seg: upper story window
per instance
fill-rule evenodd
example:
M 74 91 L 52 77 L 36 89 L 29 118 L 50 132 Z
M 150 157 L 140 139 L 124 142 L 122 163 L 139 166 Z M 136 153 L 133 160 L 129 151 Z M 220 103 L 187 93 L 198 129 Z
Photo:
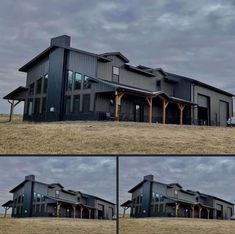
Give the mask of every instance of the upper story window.
M 48 81 L 48 75 L 47 73 L 44 77 L 43 91 L 43 93 L 47 93 Z
M 42 86 L 42 78 L 38 79 L 37 81 L 36 94 L 41 94 Z
M 29 90 L 29 94 L 32 95 L 34 94 L 34 83 L 32 83 L 31 85 L 30 83 Z
M 41 195 L 39 194 L 37 194 L 37 202 L 40 202 L 41 200 Z
M 157 80 L 156 83 L 156 88 L 157 90 L 161 90 L 161 80 Z
M 83 89 L 87 89 L 91 88 L 91 83 L 89 81 L 89 77 L 88 76 L 84 76 L 83 85 Z
M 81 87 L 82 75 L 78 73 L 75 73 L 74 86 L 74 90 L 78 90 L 82 88 Z
M 71 91 L 72 90 L 73 82 L 73 72 L 69 70 L 67 72 L 67 78 L 66 89 L 67 91 Z
M 119 80 L 119 76 L 120 70 L 118 67 L 113 66 L 112 76 L 112 80 L 113 82 L 117 82 L 118 84 Z
M 55 195 L 58 199 L 60 192 L 59 190 L 58 190 L 55 191 Z

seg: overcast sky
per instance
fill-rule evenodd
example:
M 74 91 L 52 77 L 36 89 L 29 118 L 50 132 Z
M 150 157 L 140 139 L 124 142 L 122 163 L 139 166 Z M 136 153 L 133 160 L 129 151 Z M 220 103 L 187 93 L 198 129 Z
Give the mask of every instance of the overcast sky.
M 164 183 L 179 183 L 184 189 L 188 189 L 216 196 L 229 201 L 235 203 L 235 188 L 234 184 L 235 176 L 235 157 L 208 157 L 202 156 L 204 157 L 122 157 L 119 159 L 120 167 L 120 204 L 131 198 L 131 194 L 127 192 L 133 187 L 143 180 L 143 176 L 150 174 L 154 175 L 154 180 Z
M 0 206 L 9 200 L 12 199 L 12 195 L 9 191 L 24 180 L 26 175 L 34 174 L 37 181 L 48 183 L 60 183 L 67 189 L 75 190 L 97 196 L 110 201 L 116 203 L 116 161 L 115 157 L 42 157 L 0 157 Z M 4 212 L 3 208 L 0 207 L 0 213 Z
M 121 0 L 117 1 L 77 0 L 2 0 L 0 11 L 0 99 L 6 94 L 20 85 L 25 85 L 26 74 L 18 72 L 18 68 L 49 46 L 50 37 L 66 34 L 72 36 L 72 46 L 78 48 L 98 53 L 109 51 L 120 51 L 130 59 L 132 65 L 142 64 L 152 67 L 161 67 L 167 71 L 195 78 L 231 92 L 235 93 L 235 84 L 234 80 L 235 72 L 235 0 L 190 0 L 135 0 L 131 1 Z M 6 101 L 0 100 L 0 113 L 9 111 L 9 107 Z M 23 108 L 19 108 L 15 111 L 20 112 Z

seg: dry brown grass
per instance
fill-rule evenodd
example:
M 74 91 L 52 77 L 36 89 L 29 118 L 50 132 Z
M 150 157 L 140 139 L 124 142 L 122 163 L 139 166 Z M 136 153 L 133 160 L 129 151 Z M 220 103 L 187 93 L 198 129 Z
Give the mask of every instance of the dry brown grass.
M 115 221 L 85 220 L 62 219 L 44 218 L 34 218 L 28 219 L 30 218 L 21 219 L 5 218 L 0 218 L 0 234 L 59 234 L 66 234 L 64 233 L 73 234 L 116 234 L 116 225 Z
M 163 218 L 157 218 L 135 219 L 128 219 L 120 219 L 120 234 L 178 234 L 231 234 L 235 234 L 235 221 L 202 220 L 194 219 L 185 219 Z
M 205 154 L 209 153 L 214 154 L 218 154 L 235 153 L 235 128 L 209 127 L 189 126 L 167 125 L 142 123 L 124 122 L 101 122 L 71 121 L 51 123 L 34 123 L 22 122 L 20 116 L 17 116 L 12 123 L 6 122 L 7 116 L 0 116 L 0 154 L 58 154 L 106 154 L 114 153 L 121 154 L 171 154 L 181 153 L 188 154 Z

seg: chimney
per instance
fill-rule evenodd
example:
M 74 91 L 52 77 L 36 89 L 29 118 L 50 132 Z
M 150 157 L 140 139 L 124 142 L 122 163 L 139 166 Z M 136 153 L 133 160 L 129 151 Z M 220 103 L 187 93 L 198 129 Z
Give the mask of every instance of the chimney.
M 57 46 L 66 47 L 70 47 L 70 45 L 71 37 L 70 37 L 66 35 L 62 35 L 51 39 L 50 47 L 51 46 L 55 46 L 53 45 Z
M 154 177 L 153 175 L 146 175 L 145 177 L 144 175 L 144 180 L 149 181 L 153 181 Z
M 25 176 L 25 180 L 34 181 L 35 181 L 35 175 L 27 175 L 29 176 Z

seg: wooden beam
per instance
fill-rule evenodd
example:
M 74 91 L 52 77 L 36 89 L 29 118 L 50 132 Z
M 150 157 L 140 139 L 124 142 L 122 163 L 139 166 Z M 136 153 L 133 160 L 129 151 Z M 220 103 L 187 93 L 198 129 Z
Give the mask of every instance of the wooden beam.
M 185 104 L 183 104 L 177 103 L 178 107 L 180 111 L 180 125 L 183 125 L 183 113 L 185 106 Z
M 121 104 L 121 100 L 124 95 L 124 93 L 120 93 L 116 92 L 115 95 L 115 121 L 119 121 L 120 117 L 120 110 Z
M 210 209 L 207 208 L 207 219 L 211 218 L 210 217 Z
M 60 215 L 60 210 L 61 204 L 57 202 L 57 217 L 61 216 Z
M 194 214 L 194 209 L 195 205 L 191 205 L 192 211 L 192 217 L 193 219 L 195 215 Z
M 202 207 L 199 207 L 199 218 L 201 218 L 201 215 Z
M 10 101 L 9 99 L 8 101 L 10 104 L 11 105 L 10 110 L 9 122 L 11 122 L 13 119 L 14 111 L 14 107 L 18 105 L 21 101 L 17 101 L 15 104 L 15 100 Z
M 73 217 L 75 220 L 76 216 L 76 206 L 73 206 Z
M 91 219 L 91 211 L 93 210 L 89 209 L 88 208 L 89 215 L 89 219 Z
M 166 109 L 169 103 L 169 101 L 168 101 L 164 98 L 162 98 L 163 102 L 163 108 L 162 106 L 163 112 L 163 117 L 162 115 L 163 120 L 162 123 L 165 124 L 166 122 Z
M 154 98 L 150 97 L 146 97 L 146 100 L 148 104 L 149 108 L 149 123 L 152 123 L 152 99 Z
M 179 209 L 180 203 L 176 203 L 176 217 L 178 217 L 179 213 Z
M 83 216 L 83 208 L 84 207 L 80 206 L 80 217 L 82 220 Z

